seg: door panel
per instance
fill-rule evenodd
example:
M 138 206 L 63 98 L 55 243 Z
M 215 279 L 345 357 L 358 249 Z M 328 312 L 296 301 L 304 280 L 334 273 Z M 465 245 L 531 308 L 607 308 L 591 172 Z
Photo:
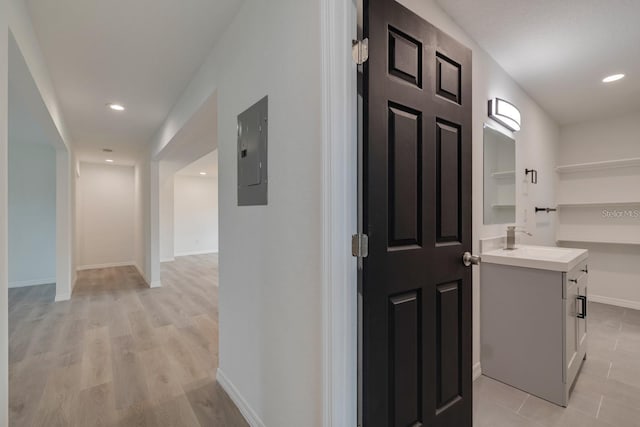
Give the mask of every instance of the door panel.
M 457 63 L 440 52 L 436 52 L 436 59 L 437 63 L 436 68 L 437 72 L 436 83 L 436 92 L 437 94 L 458 104 L 461 104 L 461 77 L 462 77 L 460 64 Z
M 390 420 L 392 425 L 412 426 L 421 422 L 421 403 L 420 399 L 421 379 L 421 353 L 420 355 L 422 337 L 420 320 L 421 316 L 419 292 L 415 291 L 390 298 L 390 364 L 393 368 L 391 375 L 392 381 L 390 395 L 392 403 Z M 407 400 L 406 395 L 413 397 Z
M 461 295 L 459 282 L 437 286 L 437 323 L 436 327 L 437 335 L 437 365 L 436 369 L 438 373 L 437 384 L 437 411 L 441 410 L 446 406 L 454 402 L 462 396 L 461 381 L 461 369 L 460 365 L 462 361 L 461 334 Z
M 365 3 L 364 36 L 369 38 L 369 58 L 363 69 L 364 134 L 363 141 L 363 230 L 369 237 L 369 256 L 364 259 L 362 275 L 362 337 L 363 427 L 434 426 L 470 427 L 472 410 L 471 326 L 471 269 L 463 266 L 461 255 L 471 247 L 471 51 L 393 0 L 371 0 Z
M 437 229 L 437 243 L 460 242 L 461 229 L 460 202 L 461 198 L 461 179 L 460 174 L 461 158 L 461 132 L 460 125 L 446 122 L 441 119 L 436 119 L 436 155 L 437 167 L 436 171 Z
M 422 43 L 392 27 L 389 27 L 389 74 L 404 80 L 422 89 Z
M 422 115 L 419 111 L 390 102 L 389 109 L 389 185 L 389 234 L 390 238 L 389 247 L 394 247 L 421 244 L 421 234 L 422 224 L 420 220 L 421 214 L 422 184 L 421 180 L 422 170 L 420 161 L 422 149 Z

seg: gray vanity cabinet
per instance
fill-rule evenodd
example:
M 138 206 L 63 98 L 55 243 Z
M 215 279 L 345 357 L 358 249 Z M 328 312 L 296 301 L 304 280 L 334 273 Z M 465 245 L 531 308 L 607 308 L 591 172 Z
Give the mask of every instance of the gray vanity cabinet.
M 587 262 L 586 258 L 569 271 L 564 272 L 488 263 L 481 264 L 481 365 L 483 374 L 490 377 L 562 406 L 567 406 L 571 389 L 587 350 L 587 305 L 588 283 Z

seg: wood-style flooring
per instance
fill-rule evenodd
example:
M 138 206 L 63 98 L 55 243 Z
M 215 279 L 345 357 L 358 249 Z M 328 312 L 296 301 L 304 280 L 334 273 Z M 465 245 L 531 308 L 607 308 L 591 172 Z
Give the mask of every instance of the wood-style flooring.
M 217 255 L 201 255 L 179 258 L 162 266 L 162 288 L 149 289 L 134 267 L 121 267 L 80 272 L 71 301 L 54 303 L 55 287 L 50 285 L 9 290 L 10 425 L 36 427 L 76 426 L 80 427 L 97 426 L 204 426 L 248 426 L 239 411 L 215 380 L 218 361 L 218 287 Z

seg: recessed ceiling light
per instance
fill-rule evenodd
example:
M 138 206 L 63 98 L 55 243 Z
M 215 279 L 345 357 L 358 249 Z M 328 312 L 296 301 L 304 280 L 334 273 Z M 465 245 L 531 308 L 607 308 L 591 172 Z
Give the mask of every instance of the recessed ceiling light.
M 105 161 L 108 163 L 114 163 L 114 160 L 112 159 L 106 159 Z
M 205 172 L 200 172 L 200 175 L 205 176 L 208 174 Z
M 108 104 L 108 107 L 113 110 L 116 111 L 124 111 L 125 109 L 125 107 L 119 104 L 118 104 L 110 103 L 112 104 Z
M 604 83 L 608 83 L 617 81 L 625 77 L 625 74 L 615 74 L 606 77 L 601 81 Z

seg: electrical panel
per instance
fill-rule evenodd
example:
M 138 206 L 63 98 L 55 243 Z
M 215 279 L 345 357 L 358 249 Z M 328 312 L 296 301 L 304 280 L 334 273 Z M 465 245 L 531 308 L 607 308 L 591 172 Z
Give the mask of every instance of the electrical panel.
M 268 199 L 267 149 L 268 141 L 268 97 L 266 96 L 238 116 L 238 151 L 237 155 L 238 169 L 238 206 L 246 206 L 267 205 Z

